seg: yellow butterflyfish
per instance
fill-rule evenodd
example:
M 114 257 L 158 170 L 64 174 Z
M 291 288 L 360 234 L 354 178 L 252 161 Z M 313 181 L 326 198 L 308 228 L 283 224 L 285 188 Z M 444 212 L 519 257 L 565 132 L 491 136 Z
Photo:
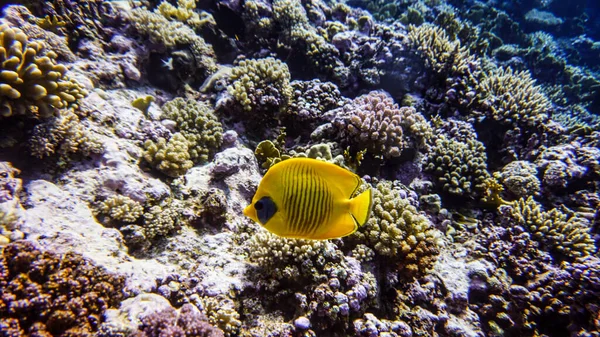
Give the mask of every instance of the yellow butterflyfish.
M 250 205 L 244 209 L 244 214 L 271 232 L 282 237 L 322 240 L 343 237 L 353 233 L 368 220 L 371 211 L 372 201 L 372 195 L 371 188 L 352 198 L 362 182 L 359 176 L 337 165 L 315 159 L 303 158 L 291 158 L 276 164 L 269 169 L 261 181 Z

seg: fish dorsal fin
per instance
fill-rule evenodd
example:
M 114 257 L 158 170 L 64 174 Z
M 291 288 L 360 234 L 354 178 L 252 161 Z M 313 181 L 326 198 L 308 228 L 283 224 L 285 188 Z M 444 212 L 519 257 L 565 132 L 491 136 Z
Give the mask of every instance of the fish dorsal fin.
M 316 159 L 306 158 L 292 158 L 279 163 L 279 165 L 286 163 L 290 165 L 299 164 L 305 164 L 314 169 L 315 174 L 321 177 L 332 187 L 339 190 L 345 198 L 350 198 L 358 188 L 362 182 L 359 176 L 346 169 L 334 164 Z

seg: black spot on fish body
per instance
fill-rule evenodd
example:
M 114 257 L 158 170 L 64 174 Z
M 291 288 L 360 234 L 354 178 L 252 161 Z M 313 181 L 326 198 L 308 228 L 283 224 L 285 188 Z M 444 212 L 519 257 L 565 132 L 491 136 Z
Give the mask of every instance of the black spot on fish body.
M 277 206 L 270 197 L 266 196 L 255 203 L 254 207 L 256 211 L 257 217 L 261 224 L 265 225 L 272 217 L 277 211 Z

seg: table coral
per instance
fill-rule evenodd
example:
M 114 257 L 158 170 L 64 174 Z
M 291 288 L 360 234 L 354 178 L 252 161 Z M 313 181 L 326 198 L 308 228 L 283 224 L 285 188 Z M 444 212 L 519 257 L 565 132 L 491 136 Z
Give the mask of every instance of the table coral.
M 95 266 L 79 255 L 70 252 L 63 255 L 42 251 L 31 242 L 21 241 L 10 244 L 4 248 L 0 260 L 0 322 L 3 334 L 10 336 L 32 335 L 41 336 L 92 336 L 103 320 L 103 312 L 110 307 L 117 307 L 123 298 L 124 277 L 110 274 L 101 268 Z
M 401 190 L 397 188 L 389 181 L 380 181 L 373 190 L 373 205 L 372 214 L 366 224 L 360 227 L 350 238 L 371 248 L 378 254 L 388 258 L 394 263 L 398 265 L 402 273 L 409 277 L 424 273 L 433 265 L 439 252 L 441 241 L 441 233 L 433 227 L 429 220 L 412 205 L 409 199 L 403 197 Z
M 374 156 L 385 159 L 399 157 L 405 149 L 421 149 L 425 146 L 426 140 L 432 137 L 432 128 L 422 115 L 411 107 L 399 107 L 389 95 L 382 91 L 373 91 L 368 94 L 360 96 L 334 112 L 336 116 L 332 122 L 338 132 L 337 136 L 346 144 L 350 145 L 355 151 L 366 150 Z
M 485 189 L 484 181 L 490 176 L 487 170 L 487 158 L 484 145 L 475 139 L 469 139 L 464 142 L 454 140 L 449 138 L 444 135 L 440 135 L 436 140 L 427 159 L 425 170 L 435 176 L 440 187 L 444 192 L 456 195 L 468 197 L 478 197 Z
M 44 53 L 44 43 L 37 41 L 29 41 L 28 37 L 19 28 L 11 28 L 6 24 L 0 24 L 0 116 L 7 117 L 14 115 L 26 115 L 34 117 L 48 117 L 56 113 L 56 109 L 64 108 L 69 105 L 76 104 L 78 100 L 84 97 L 87 93 L 80 84 L 66 76 L 67 68 L 63 65 L 56 63 L 57 54 L 50 50 Z

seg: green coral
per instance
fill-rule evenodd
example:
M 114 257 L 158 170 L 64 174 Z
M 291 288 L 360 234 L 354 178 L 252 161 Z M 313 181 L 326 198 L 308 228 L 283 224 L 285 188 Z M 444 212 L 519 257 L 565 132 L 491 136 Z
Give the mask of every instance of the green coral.
M 494 177 L 500 181 L 507 190 L 517 197 L 524 197 L 536 195 L 540 192 L 541 184 L 537 177 L 538 171 L 535 165 L 526 161 L 513 161 L 505 166 L 500 172 L 495 172 Z
M 14 115 L 26 115 L 36 117 L 48 117 L 54 114 L 56 109 L 64 108 L 70 105 L 75 105 L 79 99 L 85 97 L 87 93 L 80 84 L 66 76 L 67 69 L 64 65 L 56 64 L 57 54 L 52 51 L 47 51 L 43 57 L 44 43 L 37 41 L 29 41 L 27 36 L 19 28 L 11 28 L 5 24 L 0 24 L 0 116 L 6 117 Z
M 128 223 L 133 223 L 137 221 L 143 213 L 144 210 L 142 204 L 124 195 L 116 195 L 107 199 L 99 204 L 98 211 L 109 216 L 111 219 Z
M 435 229 L 428 219 L 413 206 L 409 200 L 402 197 L 401 190 L 396 187 L 389 181 L 380 181 L 373 190 L 373 205 L 372 214 L 366 224 L 360 227 L 351 237 L 375 251 L 379 255 L 384 256 L 401 265 L 406 275 L 411 276 L 422 274 L 433 266 L 438 254 L 441 242 L 441 233 Z
M 548 211 L 544 211 L 541 205 L 530 196 L 527 199 L 521 198 L 515 202 L 512 206 L 502 206 L 505 207 L 510 207 L 508 214 L 512 224 L 523 226 L 532 234 L 532 238 L 541 243 L 547 248 L 560 254 L 572 258 L 578 258 L 593 254 L 596 250 L 594 241 L 589 232 L 590 228 L 589 223 L 586 219 L 575 216 L 569 216 L 558 209 L 554 208 Z
M 548 113 L 551 109 L 551 103 L 539 86 L 535 85 L 535 81 L 528 71 L 514 71 L 510 68 L 498 68 L 488 72 L 482 77 L 479 83 L 477 91 L 481 97 L 479 102 L 486 116 L 504 124 L 535 126 L 539 126 L 548 120 Z
M 161 172 L 171 177 L 177 177 L 185 174 L 189 169 L 193 167 L 193 162 L 190 155 L 189 142 L 182 133 L 175 133 L 168 141 L 164 138 L 159 138 L 157 142 L 151 140 L 147 140 L 144 145 L 145 150 L 144 157 L 147 162 Z
M 237 103 L 245 113 L 253 112 L 252 118 L 265 119 L 269 120 L 278 112 L 282 112 L 286 110 L 292 97 L 292 88 L 290 84 L 290 73 L 287 64 L 271 57 L 260 59 L 250 59 L 240 61 L 238 65 L 232 69 L 230 80 L 231 78 L 232 83 L 228 88 L 229 92 Z
M 445 135 L 440 135 L 433 146 L 427 160 L 425 170 L 435 176 L 439 185 L 444 192 L 455 195 L 476 197 L 481 195 L 485 188 L 485 182 L 489 175 L 487 168 L 487 158 L 484 145 L 480 142 L 474 139 L 468 139 L 464 142 L 457 141 L 446 137 Z
M 176 122 L 176 127 L 179 132 L 188 142 L 189 157 L 195 163 L 200 163 L 208 161 L 218 149 L 221 145 L 223 136 L 223 129 L 221 124 L 218 120 L 209 104 L 205 102 L 189 99 L 177 98 L 164 104 L 162 108 L 164 112 L 164 117 Z

